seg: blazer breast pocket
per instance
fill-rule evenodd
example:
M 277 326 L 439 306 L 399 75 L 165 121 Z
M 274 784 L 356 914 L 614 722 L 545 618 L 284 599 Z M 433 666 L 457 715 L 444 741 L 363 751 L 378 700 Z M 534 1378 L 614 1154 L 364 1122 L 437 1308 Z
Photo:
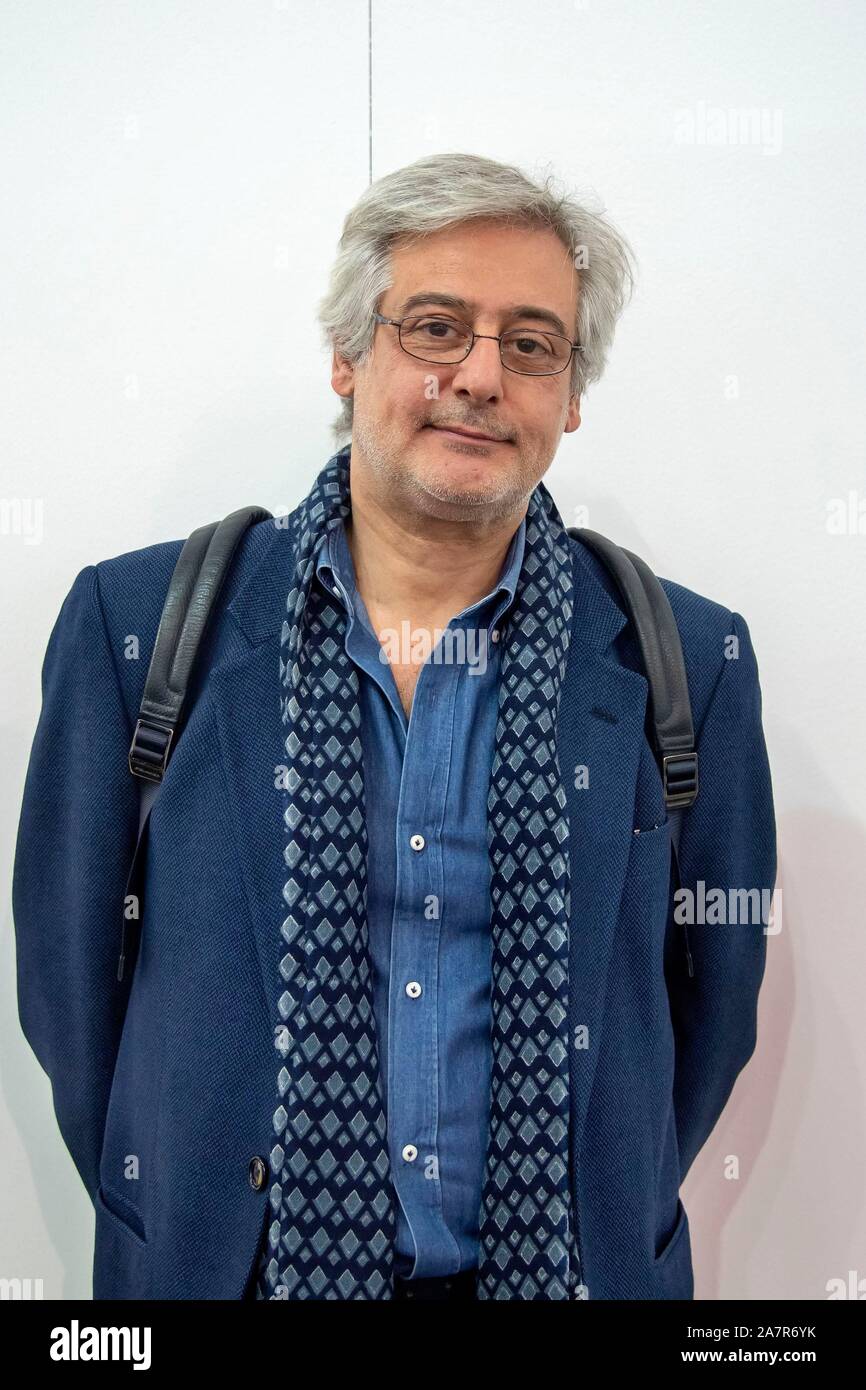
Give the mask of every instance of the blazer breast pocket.
M 666 815 L 653 823 L 633 827 L 631 835 L 631 846 L 627 871 L 628 886 L 639 885 L 642 892 L 649 895 L 644 900 L 647 909 L 651 906 L 666 912 L 670 879 L 672 823 Z
M 666 932 L 669 912 L 671 868 L 671 821 L 665 818 L 659 824 L 649 824 L 632 830 L 629 857 L 620 908 L 620 938 L 623 966 L 630 983 L 632 1017 L 641 1027 L 654 1056 L 661 1048 L 666 1071 L 668 1067 L 666 1030 L 670 1025 L 664 977 Z
M 671 825 L 666 811 L 659 812 L 655 819 L 643 824 L 638 824 L 633 827 L 632 834 L 635 836 L 651 836 L 663 831 Z M 649 815 L 653 815 L 650 811 Z

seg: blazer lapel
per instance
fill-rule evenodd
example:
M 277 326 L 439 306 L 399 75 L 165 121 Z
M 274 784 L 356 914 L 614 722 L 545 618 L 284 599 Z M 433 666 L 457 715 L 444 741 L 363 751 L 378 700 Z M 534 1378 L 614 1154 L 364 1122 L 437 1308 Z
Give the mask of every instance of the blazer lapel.
M 277 870 L 285 849 L 286 835 L 283 819 L 283 792 L 277 788 L 278 770 L 285 763 L 284 730 L 280 708 L 280 642 L 288 592 L 292 584 L 293 548 L 287 528 L 269 523 L 264 553 L 227 608 L 251 645 L 241 658 L 215 671 L 210 686 L 230 798 L 227 810 L 235 832 L 261 970 L 267 1013 L 273 1008 L 278 943 L 276 933 L 281 904 L 282 883 Z
M 634 802 L 646 710 L 647 682 L 642 676 L 619 663 L 611 646 L 627 620 L 600 578 L 601 563 L 582 546 L 574 550 L 575 608 L 568 667 L 560 699 L 558 742 L 560 771 L 567 798 L 571 837 L 571 871 L 569 991 L 571 1107 L 574 1142 L 579 1148 L 601 1044 L 609 962 L 632 839 Z

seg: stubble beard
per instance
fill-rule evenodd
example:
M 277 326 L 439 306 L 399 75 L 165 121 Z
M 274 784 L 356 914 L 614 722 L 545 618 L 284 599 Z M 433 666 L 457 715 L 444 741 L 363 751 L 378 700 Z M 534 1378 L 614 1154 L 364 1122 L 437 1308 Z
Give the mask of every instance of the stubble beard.
M 396 505 L 403 511 L 439 516 L 444 519 L 474 521 L 497 521 L 525 508 L 529 498 L 539 479 L 539 468 L 533 459 L 527 462 L 516 446 L 511 446 L 515 456 L 505 468 L 491 464 L 491 469 L 496 469 L 495 487 L 463 488 L 450 484 L 439 467 L 420 462 L 415 454 L 408 464 L 403 450 L 382 431 L 356 418 L 352 425 L 355 441 L 363 454 L 380 498 L 387 502 L 389 511 Z

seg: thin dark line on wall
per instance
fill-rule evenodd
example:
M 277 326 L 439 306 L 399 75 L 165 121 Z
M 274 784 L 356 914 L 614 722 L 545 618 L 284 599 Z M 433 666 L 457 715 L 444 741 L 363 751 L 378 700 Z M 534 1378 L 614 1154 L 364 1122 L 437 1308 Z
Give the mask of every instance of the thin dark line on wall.
M 372 58 L 372 0 L 368 0 L 368 167 L 368 181 L 372 184 Z

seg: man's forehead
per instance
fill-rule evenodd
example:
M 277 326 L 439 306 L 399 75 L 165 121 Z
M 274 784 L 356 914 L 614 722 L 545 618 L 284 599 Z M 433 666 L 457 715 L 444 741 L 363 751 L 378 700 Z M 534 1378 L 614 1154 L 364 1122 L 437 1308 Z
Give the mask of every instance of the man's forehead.
M 504 318 L 533 318 L 570 337 L 573 324 L 567 327 L 564 318 L 573 319 L 581 278 L 568 249 L 549 228 L 509 226 L 486 222 L 481 224 L 457 224 L 421 238 L 395 243 L 392 248 L 393 281 L 388 293 L 389 312 L 405 315 L 429 305 L 449 309 L 467 318 L 486 311 Z M 518 277 L 507 247 L 511 235 L 523 233 L 531 240 L 522 243 L 511 240 L 523 273 Z M 498 239 L 505 236 L 493 255 L 489 242 L 491 237 Z

